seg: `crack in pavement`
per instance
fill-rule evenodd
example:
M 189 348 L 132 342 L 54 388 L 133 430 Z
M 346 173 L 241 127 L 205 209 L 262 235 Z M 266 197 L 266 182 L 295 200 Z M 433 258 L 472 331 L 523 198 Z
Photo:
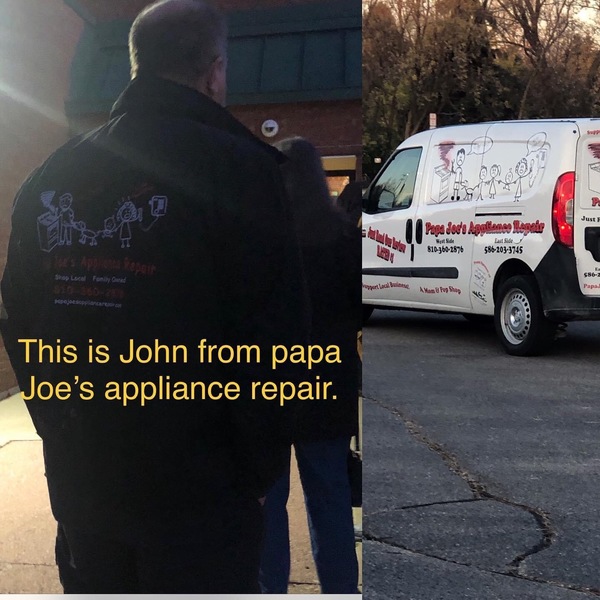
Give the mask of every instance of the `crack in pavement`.
M 539 542 L 524 552 L 516 556 L 508 565 L 509 571 L 502 574 L 538 582 L 551 584 L 578 591 L 583 591 L 600 595 L 600 590 L 593 588 L 583 588 L 557 582 L 548 581 L 524 574 L 522 570 L 523 562 L 529 557 L 548 549 L 554 542 L 556 535 L 548 513 L 539 508 L 532 507 L 489 492 L 484 484 L 480 482 L 463 467 L 456 456 L 449 452 L 440 444 L 429 438 L 422 427 L 414 421 L 405 416 L 400 410 L 372 397 L 363 396 L 364 400 L 370 401 L 389 412 L 400 420 L 406 428 L 411 436 L 422 443 L 439 456 L 450 471 L 467 483 L 474 498 L 466 501 L 492 500 L 529 513 L 535 520 L 542 536 Z M 364 536 L 366 540 L 375 541 L 393 546 L 395 545 L 380 539 L 376 539 L 365 531 Z M 438 504 L 449 504 L 465 502 L 465 500 L 431 503 L 431 507 Z M 454 563 L 454 561 L 435 556 L 429 557 Z M 417 554 L 409 549 L 401 546 L 396 547 Z M 480 568 L 473 565 L 456 562 L 465 566 Z M 386 510 L 371 514 L 388 512 Z M 416 505 L 416 507 L 430 505 Z
M 417 552 L 400 544 L 388 541 L 384 538 L 373 536 L 365 532 L 363 540 L 380 544 L 386 547 L 396 548 L 412 555 L 420 556 L 450 564 L 474 569 L 480 572 L 487 574 L 513 578 L 533 583 L 544 584 L 554 587 L 581 593 L 591 594 L 600 597 L 600 589 L 583 587 L 570 584 L 517 573 L 513 573 L 492 569 L 488 569 L 475 565 L 454 560 L 424 552 Z
M 370 516 L 382 514 L 393 511 L 400 510 L 420 508 L 425 508 L 435 506 L 469 503 L 476 502 L 482 500 L 478 498 L 469 498 L 471 499 L 466 499 L 434 502 L 401 506 L 395 506 L 372 512 L 369 513 Z

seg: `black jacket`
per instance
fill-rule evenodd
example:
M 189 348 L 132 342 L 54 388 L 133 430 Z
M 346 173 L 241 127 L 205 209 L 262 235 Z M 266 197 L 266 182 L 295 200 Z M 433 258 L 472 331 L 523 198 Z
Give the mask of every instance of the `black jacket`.
M 233 493 L 263 496 L 282 468 L 280 449 L 288 439 L 277 402 L 249 399 L 250 382 L 289 378 L 285 370 L 270 371 L 271 345 L 306 343 L 308 311 L 300 258 L 278 168 L 283 156 L 256 138 L 224 109 L 196 91 L 162 79 L 145 77 L 133 80 L 115 106 L 107 125 L 74 139 L 55 152 L 25 183 L 15 201 L 7 267 L 2 282 L 2 295 L 8 318 L 3 327 L 6 346 L 22 390 L 29 393 L 31 375 L 38 381 L 67 382 L 74 391 L 68 400 L 34 398 L 26 403 L 43 442 L 51 502 L 57 520 L 90 529 L 134 532 L 152 521 L 182 518 Z M 242 391 L 239 400 L 149 400 L 144 408 L 134 399 L 127 405 L 105 398 L 105 390 L 123 390 L 123 382 L 153 381 L 159 389 L 161 375 L 163 388 L 176 382 L 238 382 Z M 136 345 L 186 346 L 187 362 L 181 350 L 167 361 L 163 350 L 158 362 L 124 363 L 132 339 Z M 207 355 L 209 346 L 257 345 L 262 349 L 261 361 L 244 353 L 225 365 L 232 353 Z M 25 337 L 53 346 L 53 355 L 29 341 L 29 363 L 25 354 Z M 77 362 L 72 362 L 68 344 L 77 347 Z M 109 346 L 110 361 L 105 362 L 102 345 Z M 197 345 L 205 338 L 204 362 Z

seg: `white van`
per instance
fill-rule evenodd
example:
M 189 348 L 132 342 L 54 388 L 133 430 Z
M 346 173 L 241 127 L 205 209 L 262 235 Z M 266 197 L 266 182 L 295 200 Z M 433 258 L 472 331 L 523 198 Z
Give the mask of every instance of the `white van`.
M 367 191 L 363 208 L 363 303 L 366 318 L 374 308 L 399 308 L 461 313 L 472 319 L 494 318 L 496 330 L 508 354 L 533 355 L 545 349 L 565 321 L 600 319 L 600 119 L 576 119 L 497 122 L 449 127 L 422 132 L 405 140 L 388 160 Z

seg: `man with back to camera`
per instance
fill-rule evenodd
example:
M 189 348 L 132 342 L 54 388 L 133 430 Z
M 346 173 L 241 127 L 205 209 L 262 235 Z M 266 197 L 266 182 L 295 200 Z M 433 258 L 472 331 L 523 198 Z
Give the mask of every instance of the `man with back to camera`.
M 2 283 L 5 343 L 22 390 L 35 426 L 42 439 L 51 506 L 59 525 L 55 552 L 65 593 L 257 593 L 262 518 L 259 500 L 283 470 L 288 436 L 278 403 L 249 399 L 250 382 L 290 378 L 285 370 L 270 371 L 269 351 L 272 345 L 305 343 L 308 326 L 306 288 L 278 167 L 280 153 L 257 139 L 223 108 L 226 90 L 226 25 L 223 15 L 205 0 L 161 0 L 141 11 L 130 32 L 132 81 L 116 103 L 107 124 L 64 145 L 28 178 L 15 200 L 8 260 Z M 258 347 L 262 360 L 247 351 L 229 362 L 227 351 L 210 359 L 198 349 L 205 347 Z M 197 386 L 195 394 L 172 390 L 197 382 L 217 382 L 207 398 Z M 154 382 L 157 392 L 142 403 L 134 384 Z M 132 348 L 143 348 L 139 361 L 126 361 Z M 51 385 L 55 391 L 53 398 L 41 400 Z M 69 224 L 63 214 L 68 203 Z

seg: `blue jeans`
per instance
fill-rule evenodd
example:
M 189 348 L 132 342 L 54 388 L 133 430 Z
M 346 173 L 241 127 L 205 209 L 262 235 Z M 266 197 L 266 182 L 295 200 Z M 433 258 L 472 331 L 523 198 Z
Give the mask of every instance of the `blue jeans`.
M 297 462 L 305 499 L 312 550 L 323 594 L 356 594 L 358 583 L 358 564 L 356 555 L 350 489 L 347 466 L 347 461 L 350 439 L 345 437 L 331 440 L 312 442 L 301 442 L 294 444 Z M 265 514 L 265 538 L 261 561 L 260 581 L 262 593 L 282 594 L 287 593 L 290 570 L 289 524 L 286 507 L 290 485 L 289 464 L 286 473 L 280 478 L 267 495 L 264 508 Z

